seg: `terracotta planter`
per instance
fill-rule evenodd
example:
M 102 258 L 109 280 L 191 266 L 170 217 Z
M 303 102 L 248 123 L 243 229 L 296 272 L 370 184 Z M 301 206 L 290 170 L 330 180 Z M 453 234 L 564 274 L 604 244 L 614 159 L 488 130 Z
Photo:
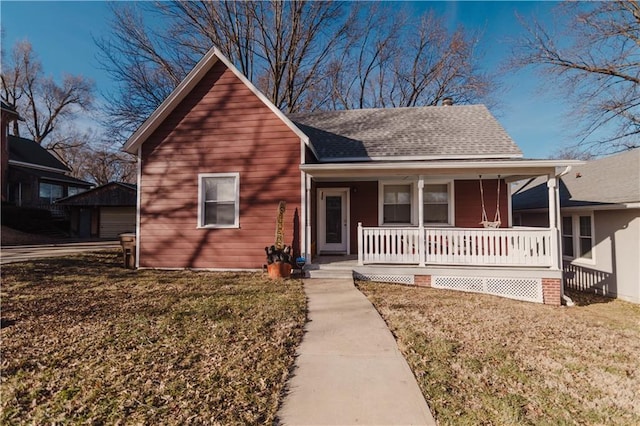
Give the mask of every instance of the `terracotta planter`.
M 267 269 L 269 277 L 273 279 L 285 278 L 289 278 L 291 274 L 292 267 L 289 263 L 275 262 L 274 263 L 267 265 Z

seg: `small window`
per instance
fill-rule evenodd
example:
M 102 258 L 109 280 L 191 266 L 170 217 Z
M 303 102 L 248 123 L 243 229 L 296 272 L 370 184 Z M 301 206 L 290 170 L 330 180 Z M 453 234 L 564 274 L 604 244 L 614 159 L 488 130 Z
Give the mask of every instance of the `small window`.
M 199 175 L 199 227 L 228 228 L 239 227 L 239 174 L 235 173 L 233 174 L 203 174 Z
M 441 184 L 424 184 L 424 208 L 423 212 L 425 224 L 450 224 L 450 185 L 446 183 Z
M 592 241 L 591 220 L 591 216 L 579 216 L 579 226 L 580 230 L 579 241 L 579 252 L 581 258 L 592 259 Z
M 45 203 L 50 203 L 63 197 L 63 187 L 64 186 L 50 183 L 42 182 L 39 185 L 39 194 L 40 202 Z
M 569 257 L 574 257 L 573 242 L 573 237 L 572 216 L 567 216 L 562 218 L 562 239 L 563 255 Z
M 566 216 L 562 218 L 562 236 L 563 256 L 573 259 L 579 259 L 593 261 L 593 245 L 594 247 L 592 224 L 592 216 L 588 215 L 574 215 L 572 216 Z
M 411 204 L 412 196 L 412 188 L 411 184 L 406 184 L 404 185 L 384 185 L 383 190 L 383 223 L 388 224 L 411 224 L 411 214 L 412 208 Z

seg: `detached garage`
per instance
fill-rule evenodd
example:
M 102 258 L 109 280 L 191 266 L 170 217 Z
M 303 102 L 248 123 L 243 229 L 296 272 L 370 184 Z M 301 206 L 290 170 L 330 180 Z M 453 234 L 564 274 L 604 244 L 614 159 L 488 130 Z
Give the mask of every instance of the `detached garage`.
M 127 232 L 130 233 L 135 232 L 136 218 L 136 211 L 135 206 L 131 207 L 99 207 L 99 238 L 116 238 L 117 240 L 119 234 Z
M 131 184 L 119 182 L 111 182 L 76 195 L 59 200 L 55 203 L 66 206 L 69 212 L 71 234 L 78 237 L 83 238 L 117 239 L 119 234 L 135 232 L 136 224 L 136 186 Z

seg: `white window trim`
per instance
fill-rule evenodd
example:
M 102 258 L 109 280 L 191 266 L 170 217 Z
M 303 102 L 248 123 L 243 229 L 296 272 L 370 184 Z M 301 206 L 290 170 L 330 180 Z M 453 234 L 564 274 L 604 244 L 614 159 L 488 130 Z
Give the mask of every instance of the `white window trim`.
M 418 188 L 417 181 L 411 180 L 385 180 L 383 181 L 378 181 L 378 206 L 379 210 L 378 214 L 379 220 L 379 226 L 398 227 L 417 226 L 417 216 Z M 411 199 L 411 223 L 384 223 L 384 187 L 393 185 L 410 185 Z
M 240 194 L 240 185 L 239 172 L 234 173 L 202 173 L 198 174 L 198 200 L 197 229 L 218 229 L 239 228 Z M 203 178 L 224 178 L 226 177 L 231 177 L 235 178 L 235 216 L 233 224 L 223 225 L 218 225 L 214 224 L 210 225 L 203 225 L 204 215 Z
M 424 186 L 432 184 L 446 184 L 448 189 L 448 223 L 430 223 L 424 222 L 424 227 L 453 227 L 455 222 L 455 187 L 453 179 L 448 179 L 444 180 L 424 180 Z M 424 201 L 423 204 L 427 204 Z
M 563 254 L 563 259 L 576 264 L 595 265 L 596 263 L 595 227 L 594 215 L 592 211 L 588 212 L 578 212 L 570 214 L 563 214 L 561 218 L 570 217 L 572 222 L 572 228 L 573 232 L 572 237 L 573 250 L 574 256 L 567 256 Z M 591 233 L 591 258 L 586 258 L 577 255 L 580 253 L 580 216 L 586 216 L 590 217 Z M 561 237 L 564 237 L 564 230 L 561 230 Z

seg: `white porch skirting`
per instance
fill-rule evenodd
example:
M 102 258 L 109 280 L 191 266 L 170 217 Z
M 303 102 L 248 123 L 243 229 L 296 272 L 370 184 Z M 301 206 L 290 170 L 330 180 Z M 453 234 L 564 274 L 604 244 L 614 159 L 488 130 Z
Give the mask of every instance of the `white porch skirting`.
M 510 228 L 498 229 L 476 228 L 428 228 L 402 227 L 364 227 L 358 223 L 358 265 L 369 264 L 446 265 L 525 267 L 552 267 L 555 254 L 553 248 L 553 229 L 539 228 Z

